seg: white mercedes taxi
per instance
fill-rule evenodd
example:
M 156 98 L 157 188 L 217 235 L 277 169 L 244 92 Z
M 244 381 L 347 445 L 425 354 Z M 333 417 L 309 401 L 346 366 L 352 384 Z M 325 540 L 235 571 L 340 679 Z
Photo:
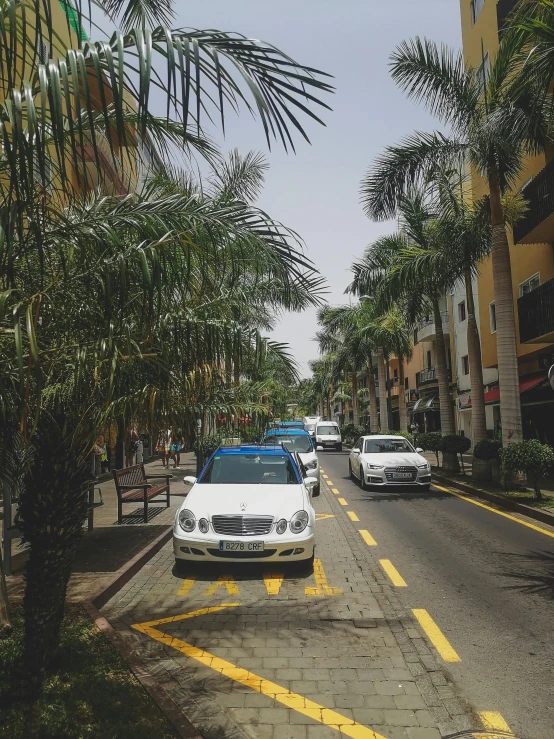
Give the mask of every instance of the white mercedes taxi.
M 429 463 L 421 453 L 424 450 L 412 446 L 409 441 L 399 436 L 373 435 L 361 437 L 354 446 L 349 456 L 349 473 L 352 480 L 358 479 L 363 489 L 370 487 L 415 486 L 429 491 L 431 483 L 431 469 Z
M 174 554 L 177 567 L 185 560 L 198 562 L 224 560 L 235 562 L 248 561 L 313 564 L 315 535 L 315 513 L 310 499 L 318 480 L 308 476 L 303 480 L 298 459 L 282 446 L 241 446 L 234 448 L 221 448 L 213 454 L 198 478 L 185 478 L 193 487 L 176 515 L 173 533 Z

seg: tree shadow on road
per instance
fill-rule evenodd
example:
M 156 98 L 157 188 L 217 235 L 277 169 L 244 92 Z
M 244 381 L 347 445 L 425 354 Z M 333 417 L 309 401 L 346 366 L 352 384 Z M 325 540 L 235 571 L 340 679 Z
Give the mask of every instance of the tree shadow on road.
M 509 565 L 509 569 L 501 573 L 505 577 L 513 579 L 514 584 L 505 588 L 511 590 L 518 590 L 525 593 L 545 595 L 554 601 L 554 552 L 544 551 L 536 551 L 529 554 L 505 554 L 506 561 Z
M 386 490 L 373 490 L 361 491 L 363 501 L 382 503 L 402 501 L 411 502 L 426 500 L 442 500 L 446 499 L 451 500 L 454 498 L 450 494 L 435 490 L 427 491 L 423 491 L 412 488 L 397 488 Z

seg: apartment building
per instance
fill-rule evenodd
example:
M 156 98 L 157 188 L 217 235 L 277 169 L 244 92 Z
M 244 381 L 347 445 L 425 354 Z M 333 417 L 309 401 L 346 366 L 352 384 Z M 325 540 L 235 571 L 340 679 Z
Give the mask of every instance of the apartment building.
M 530 205 L 527 215 L 515 228 L 510 244 L 516 321 L 517 341 L 524 436 L 554 443 L 554 430 L 548 420 L 554 410 L 554 393 L 548 383 L 548 370 L 554 363 L 554 149 L 544 154 L 528 158 L 516 185 Z M 486 78 L 498 48 L 506 18 L 517 4 L 517 0 L 460 0 L 463 46 L 466 63 Z M 500 422 L 499 406 L 500 390 L 494 375 L 497 365 L 496 338 L 496 321 L 491 258 L 482 263 L 475 286 L 478 299 L 478 310 L 486 388 L 487 425 L 491 435 Z M 466 415 L 470 401 L 466 370 L 467 344 L 463 337 L 463 292 L 456 289 L 451 297 L 456 367 L 459 373 L 457 397 L 459 428 L 470 436 L 471 430 Z M 481 197 L 487 188 L 478 173 L 472 172 L 472 186 L 475 197 Z

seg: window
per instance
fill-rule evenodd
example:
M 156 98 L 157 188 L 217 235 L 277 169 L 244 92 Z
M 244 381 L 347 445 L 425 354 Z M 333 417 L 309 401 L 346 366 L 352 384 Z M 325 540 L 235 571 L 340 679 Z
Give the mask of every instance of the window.
M 485 0 L 471 0 L 471 12 L 472 24 L 476 24 L 475 23 L 483 7 Z
M 484 92 L 485 87 L 488 82 L 490 78 L 490 58 L 488 52 L 485 55 L 483 60 L 476 73 L 476 79 L 479 90 L 481 93 Z
M 540 273 L 537 273 L 519 285 L 519 296 L 521 297 L 536 289 L 540 286 Z
M 466 355 L 462 357 L 462 374 L 467 376 L 470 372 L 469 367 L 469 359 L 468 355 Z
M 460 323 L 465 321 L 466 319 L 466 306 L 465 301 L 463 301 L 458 304 L 458 311 L 459 321 Z
M 409 380 L 406 376 L 405 381 L 405 389 L 408 390 L 409 388 Z
M 428 350 L 427 353 L 427 368 L 430 369 L 432 368 L 432 355 L 430 350 Z
M 378 440 L 366 439 L 364 453 L 368 454 L 405 453 L 409 453 L 414 451 L 410 443 L 404 439 L 387 439 Z
M 491 333 L 496 333 L 497 328 L 496 319 L 496 313 L 495 302 L 491 302 L 489 305 L 490 319 L 490 327 Z
M 394 370 L 394 382 L 397 383 L 398 381 L 398 370 L 396 367 Z
M 198 482 L 202 484 L 265 484 L 299 484 L 295 468 L 290 458 L 286 455 L 251 453 L 253 454 L 216 454 L 211 461 Z

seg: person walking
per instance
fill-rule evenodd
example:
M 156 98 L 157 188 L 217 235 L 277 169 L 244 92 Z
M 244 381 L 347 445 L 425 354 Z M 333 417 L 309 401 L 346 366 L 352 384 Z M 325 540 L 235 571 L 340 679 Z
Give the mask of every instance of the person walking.
M 410 431 L 413 437 L 414 441 L 414 446 L 417 446 L 417 440 L 419 433 L 419 427 L 415 421 L 414 419 L 410 427 Z
M 184 444 L 184 440 L 183 436 L 181 432 L 173 432 L 171 440 L 170 453 L 171 458 L 173 458 L 174 462 L 174 469 L 180 469 L 180 454 L 183 448 Z
M 161 431 L 158 437 L 157 450 L 159 452 L 162 462 L 162 466 L 165 468 L 169 466 L 169 458 L 171 443 L 171 431 L 168 429 Z
M 104 460 L 107 463 L 107 455 L 106 448 L 105 439 L 103 434 L 99 434 L 95 443 L 94 449 L 95 461 L 95 476 L 99 477 L 103 470 L 102 468 Z

